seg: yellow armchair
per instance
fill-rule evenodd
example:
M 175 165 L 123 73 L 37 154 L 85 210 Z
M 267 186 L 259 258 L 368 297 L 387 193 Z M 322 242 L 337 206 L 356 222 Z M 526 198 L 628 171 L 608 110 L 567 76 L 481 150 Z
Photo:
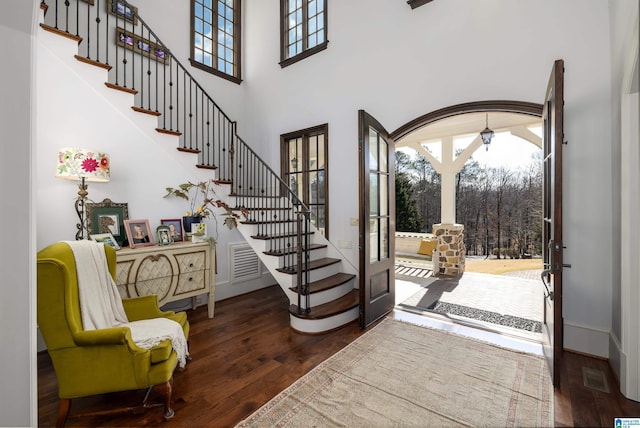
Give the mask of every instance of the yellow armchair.
M 170 340 L 165 340 L 150 349 L 139 348 L 133 341 L 128 326 L 84 331 L 82 324 L 74 253 L 68 244 L 59 242 L 42 249 L 37 256 L 37 286 L 38 290 L 37 309 L 38 324 L 52 360 L 58 383 L 58 392 L 60 403 L 57 426 L 63 426 L 69 414 L 71 399 L 86 396 L 111 392 L 150 388 L 154 388 L 164 395 L 164 418 L 169 419 L 174 415 L 170 405 L 171 399 L 173 374 L 178 362 L 177 355 L 173 349 Z M 123 305 L 129 321 L 163 317 L 168 318 L 180 323 L 187 339 L 189 332 L 189 324 L 185 312 L 162 311 L 158 308 L 157 297 L 153 295 L 123 300 Z M 116 267 L 116 257 L 114 248 L 106 245 L 104 247 L 111 276 L 115 279 Z M 146 398 L 143 407 L 149 407 Z

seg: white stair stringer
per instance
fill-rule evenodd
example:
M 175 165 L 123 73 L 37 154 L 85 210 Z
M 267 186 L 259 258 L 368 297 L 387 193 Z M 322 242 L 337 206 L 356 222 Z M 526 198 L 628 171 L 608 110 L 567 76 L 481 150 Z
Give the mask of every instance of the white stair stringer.
M 339 298 L 353 291 L 357 286 L 358 273 L 356 268 L 346 261 L 344 257 L 335 246 L 334 246 L 311 225 L 313 233 L 310 238 L 310 243 L 326 245 L 325 248 L 310 251 L 311 261 L 326 257 L 339 259 L 340 262 L 321 268 L 310 271 L 310 282 L 322 279 L 340 272 L 355 275 L 353 279 L 348 280 L 339 286 L 315 293 L 310 294 L 310 307 L 312 308 Z M 258 226 L 254 224 L 244 224 L 240 223 L 237 228 L 283 290 L 291 304 L 298 305 L 298 294 L 290 288 L 296 286 L 296 276 L 278 271 L 281 266 L 281 257 L 265 254 L 268 249 L 268 240 L 252 238 L 257 232 Z M 328 317 L 316 319 L 305 319 L 290 315 L 290 326 L 297 331 L 308 333 L 319 333 L 333 330 L 357 319 L 359 315 L 359 308 L 355 307 L 347 311 Z M 216 190 L 217 195 L 230 206 L 235 207 L 235 197 L 229 196 L 231 187 L 227 184 L 220 184 L 221 188 Z M 280 200 L 277 206 L 283 206 L 284 202 Z

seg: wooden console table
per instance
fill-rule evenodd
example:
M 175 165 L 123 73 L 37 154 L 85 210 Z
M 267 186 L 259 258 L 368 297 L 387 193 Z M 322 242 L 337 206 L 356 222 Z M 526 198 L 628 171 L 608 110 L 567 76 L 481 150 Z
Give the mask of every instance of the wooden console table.
M 122 298 L 128 298 L 153 294 L 157 295 L 159 306 L 174 301 L 192 297 L 192 308 L 196 308 L 196 296 L 208 293 L 208 317 L 213 318 L 214 314 L 215 282 L 215 275 L 213 270 L 215 253 L 211 250 L 208 242 L 197 243 L 185 242 L 178 242 L 165 246 L 153 246 L 132 248 L 123 248 L 117 252 L 117 260 L 116 283 Z

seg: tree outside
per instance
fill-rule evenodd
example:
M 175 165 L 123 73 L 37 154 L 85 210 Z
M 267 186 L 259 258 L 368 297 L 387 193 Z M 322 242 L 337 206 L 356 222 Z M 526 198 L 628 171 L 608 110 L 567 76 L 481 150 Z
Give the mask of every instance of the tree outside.
M 541 160 L 533 157 L 526 168 L 511 169 L 507 167 L 483 167 L 471 157 L 456 177 L 456 221 L 464 225 L 466 251 L 468 255 L 494 256 L 498 258 L 528 258 L 541 253 L 542 186 L 543 177 Z M 404 152 L 396 151 L 396 230 L 400 232 L 418 232 L 431 233 L 433 224 L 440 223 L 440 176 L 426 159 L 417 153 L 410 155 Z

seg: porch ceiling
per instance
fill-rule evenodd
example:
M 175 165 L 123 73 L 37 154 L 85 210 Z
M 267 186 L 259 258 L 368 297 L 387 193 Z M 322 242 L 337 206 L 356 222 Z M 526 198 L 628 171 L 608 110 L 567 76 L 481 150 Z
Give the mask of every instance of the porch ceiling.
M 421 143 L 437 140 L 448 137 L 456 137 L 479 134 L 485 127 L 486 113 L 482 112 L 478 113 L 469 113 L 456 115 L 430 124 L 414 131 L 402 138 L 396 141 L 396 148 L 404 147 L 408 146 L 412 143 Z M 488 112 L 488 124 L 491 129 L 496 132 L 504 132 L 508 131 L 515 134 L 514 130 L 518 129 L 541 126 L 541 120 L 531 116 L 522 114 L 498 112 Z

